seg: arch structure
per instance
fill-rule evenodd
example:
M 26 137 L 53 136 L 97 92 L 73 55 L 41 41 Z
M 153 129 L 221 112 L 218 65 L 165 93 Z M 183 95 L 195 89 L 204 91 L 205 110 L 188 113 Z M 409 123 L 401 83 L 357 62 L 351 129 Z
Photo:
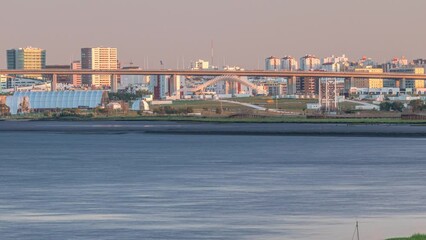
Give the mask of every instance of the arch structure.
M 189 91 L 195 92 L 202 91 L 206 88 L 217 83 L 222 81 L 226 81 L 240 83 L 252 89 L 253 90 L 257 90 L 258 88 L 256 85 L 246 80 L 240 78 L 236 76 L 218 76 L 202 84 L 201 84 L 194 88 L 186 89 Z

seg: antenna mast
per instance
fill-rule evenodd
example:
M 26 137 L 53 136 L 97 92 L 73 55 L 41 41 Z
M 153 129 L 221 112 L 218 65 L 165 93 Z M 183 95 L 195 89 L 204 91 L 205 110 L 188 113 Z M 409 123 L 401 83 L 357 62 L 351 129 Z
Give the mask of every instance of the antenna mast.
M 214 64 L 214 51 L 213 44 L 213 40 L 211 40 L 211 65 L 213 68 Z
M 356 233 L 357 239 L 358 240 L 359 240 L 359 226 L 358 221 L 356 221 L 356 225 L 353 235 L 352 240 L 354 240 L 355 235 Z

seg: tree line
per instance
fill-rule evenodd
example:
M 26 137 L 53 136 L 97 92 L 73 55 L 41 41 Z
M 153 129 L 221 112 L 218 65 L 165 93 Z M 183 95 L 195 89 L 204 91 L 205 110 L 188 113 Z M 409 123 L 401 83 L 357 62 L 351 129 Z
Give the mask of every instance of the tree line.
M 397 101 L 391 102 L 388 101 L 380 103 L 380 110 L 383 111 L 397 111 L 402 112 L 405 106 L 404 105 L 402 102 Z M 408 104 L 408 105 L 411 109 L 414 112 L 418 112 L 426 109 L 426 106 L 423 100 L 418 99 L 416 100 L 411 100 Z

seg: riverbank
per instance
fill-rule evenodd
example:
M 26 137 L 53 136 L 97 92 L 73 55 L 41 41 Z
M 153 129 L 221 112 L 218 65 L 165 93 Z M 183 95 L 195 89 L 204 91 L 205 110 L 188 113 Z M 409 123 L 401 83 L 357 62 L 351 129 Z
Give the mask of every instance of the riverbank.
M 217 122 L 163 121 L 4 121 L 0 123 L 0 131 L 33 131 L 56 132 L 79 133 L 138 133 L 161 134 L 181 134 L 204 135 L 254 135 L 287 136 L 344 136 L 353 137 L 357 136 L 374 137 L 426 137 L 426 125 L 404 124 L 374 124 L 320 123 L 265 123 Z
M 233 123 L 314 123 L 322 123 L 320 124 L 329 123 L 356 124 L 405 124 L 426 125 L 426 120 L 410 120 L 398 118 L 308 118 L 305 116 L 261 116 L 255 115 L 251 116 L 240 114 L 241 115 L 227 116 L 219 116 L 215 117 L 211 116 L 187 116 L 181 115 L 133 116 L 99 116 L 95 117 L 91 116 L 52 116 L 48 117 L 42 116 L 21 116 L 4 118 L 0 118 L 0 121 L 165 121 L 188 122 Z

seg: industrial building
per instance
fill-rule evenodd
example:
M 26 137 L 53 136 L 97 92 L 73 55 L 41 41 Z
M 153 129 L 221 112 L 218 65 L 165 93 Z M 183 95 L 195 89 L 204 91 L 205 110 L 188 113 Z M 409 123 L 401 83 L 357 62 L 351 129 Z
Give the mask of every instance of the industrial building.
M 90 108 L 94 108 L 105 105 L 108 100 L 108 93 L 105 91 L 101 91 L 62 91 L 54 92 L 50 91 L 36 92 L 16 92 L 11 96 L 7 96 L 6 104 L 10 109 L 10 114 L 16 114 L 22 112 L 22 101 L 25 101 L 29 108 L 33 111 L 52 110 L 63 109 Z

